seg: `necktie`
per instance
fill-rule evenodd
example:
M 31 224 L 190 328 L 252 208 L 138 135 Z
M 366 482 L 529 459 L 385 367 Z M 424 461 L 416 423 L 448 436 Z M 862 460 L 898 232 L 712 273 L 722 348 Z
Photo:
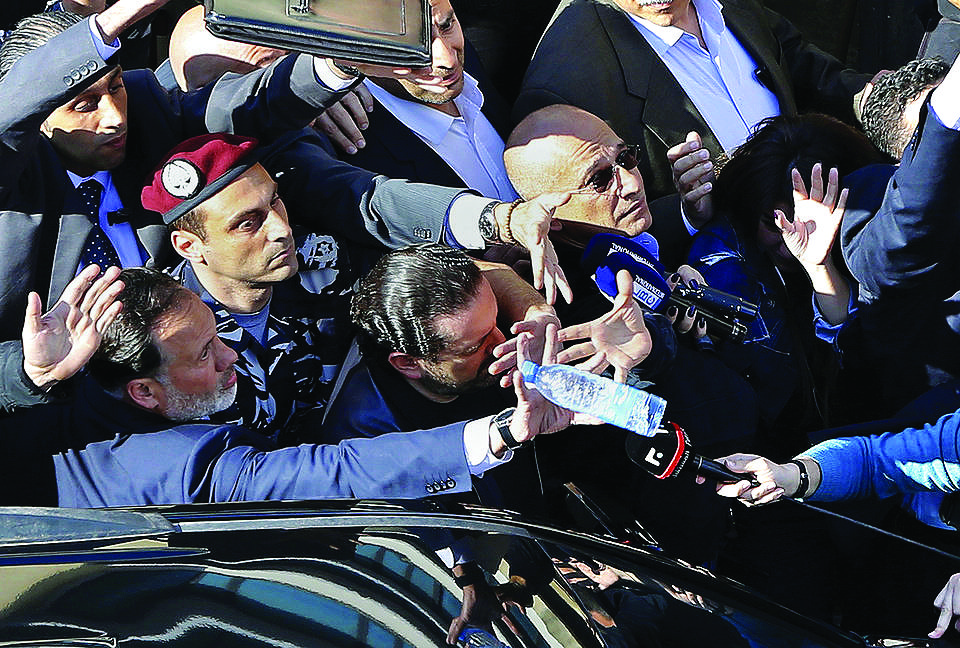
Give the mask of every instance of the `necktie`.
M 80 261 L 82 268 L 95 262 L 102 271 L 111 266 L 121 267 L 120 258 L 99 223 L 99 206 L 103 187 L 97 180 L 88 180 L 78 185 L 78 190 L 84 202 L 85 212 L 93 225 L 82 251 Z

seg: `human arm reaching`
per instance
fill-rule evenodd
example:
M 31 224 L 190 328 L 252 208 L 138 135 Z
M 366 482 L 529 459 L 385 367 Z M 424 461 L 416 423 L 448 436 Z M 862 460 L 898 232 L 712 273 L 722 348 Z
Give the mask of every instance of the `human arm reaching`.
M 791 223 L 782 211 L 776 210 L 776 221 L 788 250 L 798 260 L 811 282 L 818 305 L 825 319 L 832 325 L 840 324 L 847 319 L 850 296 L 850 287 L 846 279 L 837 267 L 832 253 L 843 215 L 848 193 L 847 189 L 839 190 L 838 170 L 834 167 L 829 170 L 826 188 L 823 183 L 822 166 L 818 163 L 813 166 L 809 193 L 799 171 L 794 168 L 792 174 L 794 209 L 794 218 Z

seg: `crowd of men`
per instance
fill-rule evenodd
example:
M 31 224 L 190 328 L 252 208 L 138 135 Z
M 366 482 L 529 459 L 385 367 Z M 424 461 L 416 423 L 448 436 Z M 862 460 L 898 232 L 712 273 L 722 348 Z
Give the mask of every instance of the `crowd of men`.
M 936 543 L 957 548 L 953 494 L 960 489 L 960 294 L 953 170 L 960 172 L 960 77 L 948 37 L 938 44 L 952 58 L 920 58 L 895 71 L 854 71 L 808 43 L 790 23 L 755 0 L 562 0 L 530 60 L 515 61 L 526 73 L 516 96 L 500 97 L 448 0 L 431 0 L 431 66 L 409 69 L 330 59 L 224 40 L 205 30 L 203 6 L 185 6 L 158 61 L 129 46 L 168 0 L 61 0 L 7 28 L 0 51 L 0 438 L 9 458 L 0 500 L 5 505 L 88 507 L 331 497 L 419 498 L 470 492 L 482 502 L 571 523 L 559 484 L 573 480 L 615 517 L 641 521 L 673 554 L 735 575 L 812 614 L 835 619 L 842 602 L 823 597 L 833 566 L 802 563 L 824 536 L 818 524 L 794 534 L 795 521 L 738 506 L 691 479 L 662 484 L 632 464 L 623 450 L 626 432 L 607 426 L 548 402 L 519 376 L 522 361 L 570 363 L 650 391 L 667 400 L 666 418 L 684 427 L 699 450 L 751 478 L 717 490 L 753 505 L 789 496 L 819 500 L 903 496 L 894 509 L 937 531 Z M 624 269 L 615 275 L 616 297 L 604 296 L 585 250 L 597 233 L 624 237 L 659 259 L 669 288 L 713 286 L 758 306 L 739 339 L 729 339 L 698 306 L 649 309 L 633 298 L 634 281 Z M 960 611 L 959 574 L 937 596 L 940 636 Z M 905 605 L 898 614 L 871 611 L 886 622 L 928 624 Z M 943 583 L 952 572 L 912 562 L 901 568 Z M 840 539 L 835 550 L 869 554 Z M 936 591 L 914 593 L 929 606 Z

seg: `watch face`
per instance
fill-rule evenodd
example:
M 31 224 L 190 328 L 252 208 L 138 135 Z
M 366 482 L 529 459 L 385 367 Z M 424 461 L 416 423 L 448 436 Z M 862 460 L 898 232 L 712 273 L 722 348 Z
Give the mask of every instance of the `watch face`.
M 497 229 L 492 206 L 489 205 L 482 210 L 478 224 L 480 233 L 485 241 L 497 241 Z

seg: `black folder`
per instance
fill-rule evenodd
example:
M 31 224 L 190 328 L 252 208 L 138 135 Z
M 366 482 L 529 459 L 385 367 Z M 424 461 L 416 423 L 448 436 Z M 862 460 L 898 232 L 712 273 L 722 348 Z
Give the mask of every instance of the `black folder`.
M 205 0 L 207 29 L 218 36 L 244 42 L 358 62 L 405 67 L 429 66 L 431 62 L 431 13 L 429 0 Z

